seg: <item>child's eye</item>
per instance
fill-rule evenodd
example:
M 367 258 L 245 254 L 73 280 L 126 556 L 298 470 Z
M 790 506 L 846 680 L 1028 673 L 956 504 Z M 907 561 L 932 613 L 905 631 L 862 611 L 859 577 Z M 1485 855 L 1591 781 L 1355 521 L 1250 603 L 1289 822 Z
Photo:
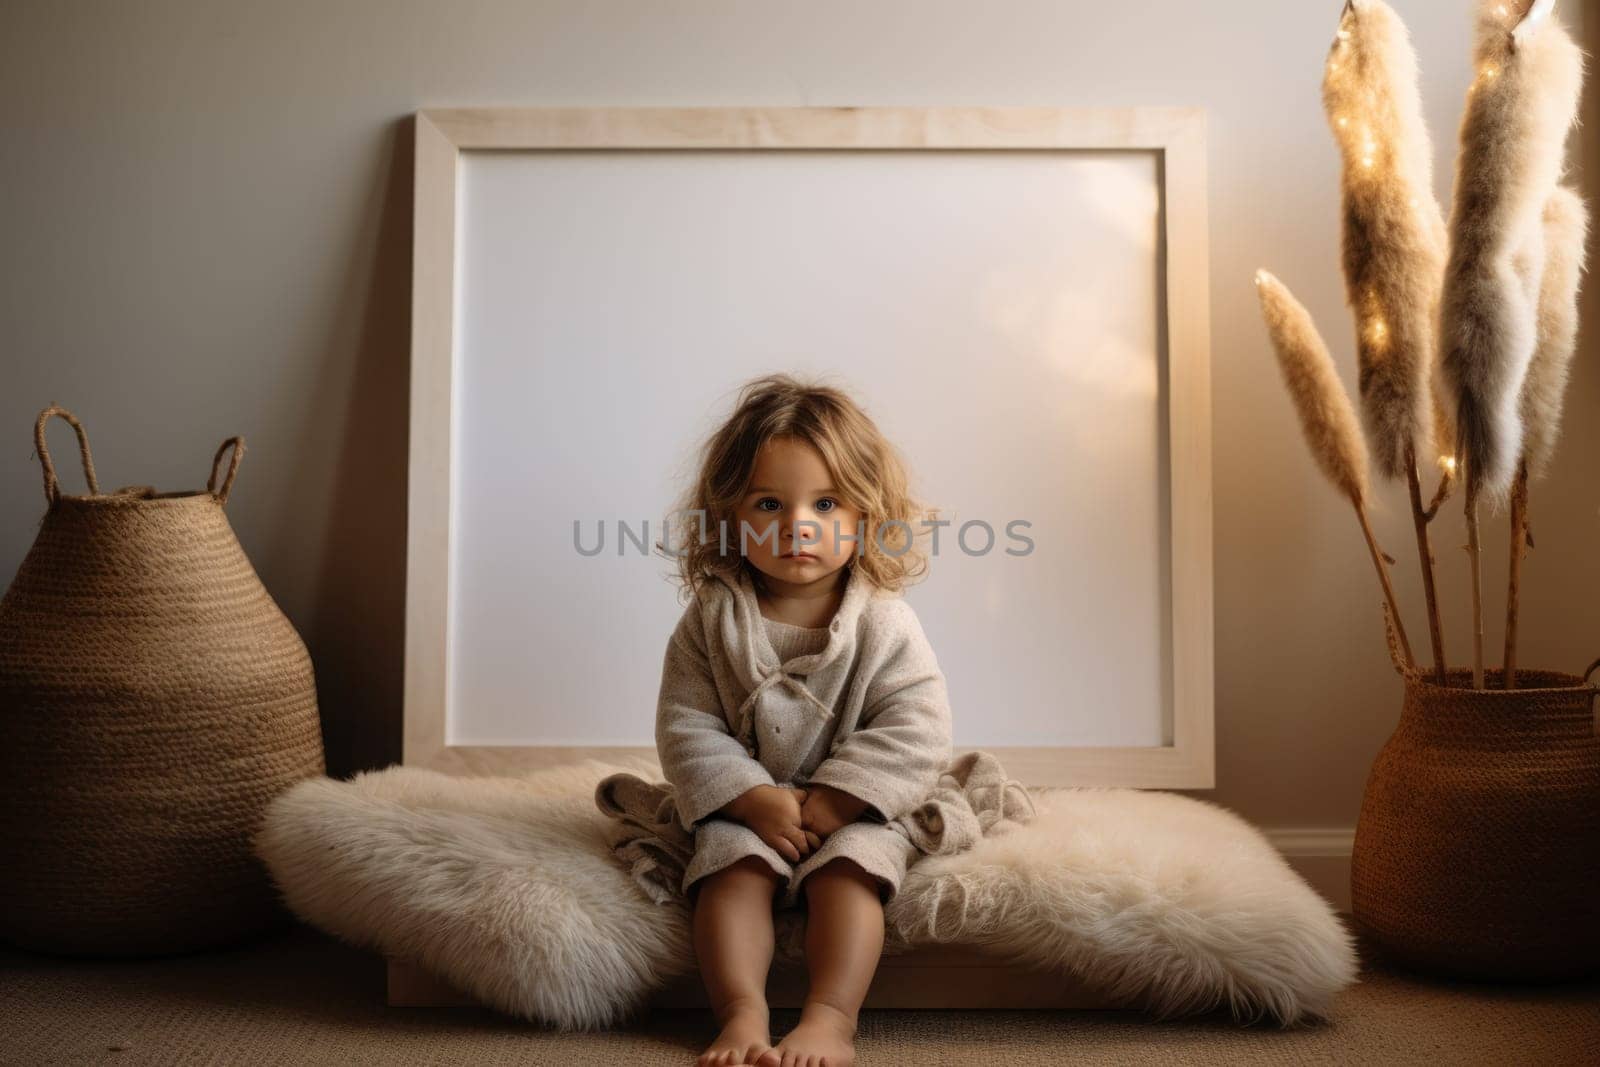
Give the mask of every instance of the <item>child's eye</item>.
M 782 504 L 775 498 L 767 497 L 759 499 L 754 505 L 757 510 L 781 510 Z M 840 505 L 834 498 L 825 497 L 818 500 L 818 511 L 825 513 L 830 512 Z M 777 506 L 772 509 L 765 507 L 769 503 Z

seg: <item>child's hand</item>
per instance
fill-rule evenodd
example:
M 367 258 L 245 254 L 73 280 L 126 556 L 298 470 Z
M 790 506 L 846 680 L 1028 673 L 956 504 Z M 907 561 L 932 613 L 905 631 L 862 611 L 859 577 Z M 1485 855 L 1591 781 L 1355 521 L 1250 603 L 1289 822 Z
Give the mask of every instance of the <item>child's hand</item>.
M 808 831 L 801 826 L 801 804 L 807 797 L 807 791 L 801 788 L 760 785 L 746 791 L 723 808 L 729 816 L 749 827 L 767 844 L 790 862 L 796 862 L 819 846 L 822 842 L 816 833 Z
M 827 785 L 814 783 L 808 787 L 808 795 L 801 806 L 800 823 L 803 829 L 814 832 L 820 839 L 825 840 L 841 827 L 860 819 L 868 806 L 866 802 L 848 793 Z

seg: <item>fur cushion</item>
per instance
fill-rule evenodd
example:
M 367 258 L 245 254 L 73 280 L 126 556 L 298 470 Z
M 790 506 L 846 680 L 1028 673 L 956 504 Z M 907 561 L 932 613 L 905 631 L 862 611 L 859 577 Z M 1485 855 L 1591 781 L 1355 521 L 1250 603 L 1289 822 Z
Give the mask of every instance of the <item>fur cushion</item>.
M 613 764 L 590 761 L 512 778 L 466 778 L 400 765 L 347 780 L 308 779 L 272 802 L 254 842 L 290 909 L 304 920 L 353 944 L 415 961 L 454 986 L 505 1012 L 564 1029 L 604 1027 L 629 1017 L 665 980 L 693 969 L 689 916 L 683 903 L 652 903 L 610 852 L 593 793 L 599 779 L 621 770 L 655 778 L 660 768 L 647 763 Z M 1023 963 L 1069 974 L 1103 988 L 1115 1000 L 1168 1016 L 1228 1006 L 1238 1018 L 1268 1017 L 1285 1025 L 1327 1015 L 1334 993 L 1355 979 L 1354 943 L 1326 902 L 1294 873 L 1261 834 L 1230 812 L 1209 803 L 1169 793 L 1087 788 L 1031 790 L 1039 814 L 1031 823 L 958 854 L 920 858 L 887 911 L 887 955 L 932 942 L 989 946 Z M 799 912 L 784 911 L 778 926 L 779 958 L 799 955 L 804 926 Z

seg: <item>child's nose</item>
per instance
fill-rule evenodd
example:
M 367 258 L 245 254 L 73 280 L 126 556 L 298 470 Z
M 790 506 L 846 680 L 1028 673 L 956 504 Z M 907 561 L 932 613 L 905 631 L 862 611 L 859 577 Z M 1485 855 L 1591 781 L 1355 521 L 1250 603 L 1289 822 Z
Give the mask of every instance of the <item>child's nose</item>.
M 798 509 L 791 519 L 789 535 L 796 542 L 804 540 L 811 544 L 819 541 L 825 528 L 818 514 L 804 509 Z

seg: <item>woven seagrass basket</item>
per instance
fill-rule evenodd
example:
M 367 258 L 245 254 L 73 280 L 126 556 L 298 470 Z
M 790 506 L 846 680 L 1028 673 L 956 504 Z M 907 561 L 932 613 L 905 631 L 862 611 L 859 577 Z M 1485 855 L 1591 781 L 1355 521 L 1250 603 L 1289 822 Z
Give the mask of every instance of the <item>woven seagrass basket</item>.
M 1406 687 L 1399 724 L 1373 763 L 1361 807 L 1352 854 L 1352 917 L 1356 926 L 1392 960 L 1423 973 L 1464 979 L 1549 982 L 1600 974 L 1600 747 L 1593 710 L 1597 687 L 1578 675 L 1518 669 L 1515 689 L 1505 690 L 1501 671 L 1486 671 L 1485 690 L 1474 690 L 1470 670 L 1447 671 L 1448 685 L 1438 685 L 1429 673 L 1404 666 L 1394 653 Z
M 325 772 L 312 665 L 302 640 L 262 585 L 222 511 L 243 454 L 243 438 L 230 438 L 217 450 L 206 491 L 159 493 L 147 485 L 99 493 L 86 432 L 72 414 L 53 405 L 40 414 L 34 431 L 48 505 L 35 541 L 0 604 L 0 937 L 26 948 L 66 954 L 133 955 L 178 953 L 240 941 L 273 925 L 284 914 L 248 839 L 269 800 L 294 781 Z M 89 493 L 75 497 L 61 493 L 45 442 L 45 423 L 54 414 L 68 420 L 77 432 Z M 231 446 L 233 456 L 219 490 L 218 465 Z

